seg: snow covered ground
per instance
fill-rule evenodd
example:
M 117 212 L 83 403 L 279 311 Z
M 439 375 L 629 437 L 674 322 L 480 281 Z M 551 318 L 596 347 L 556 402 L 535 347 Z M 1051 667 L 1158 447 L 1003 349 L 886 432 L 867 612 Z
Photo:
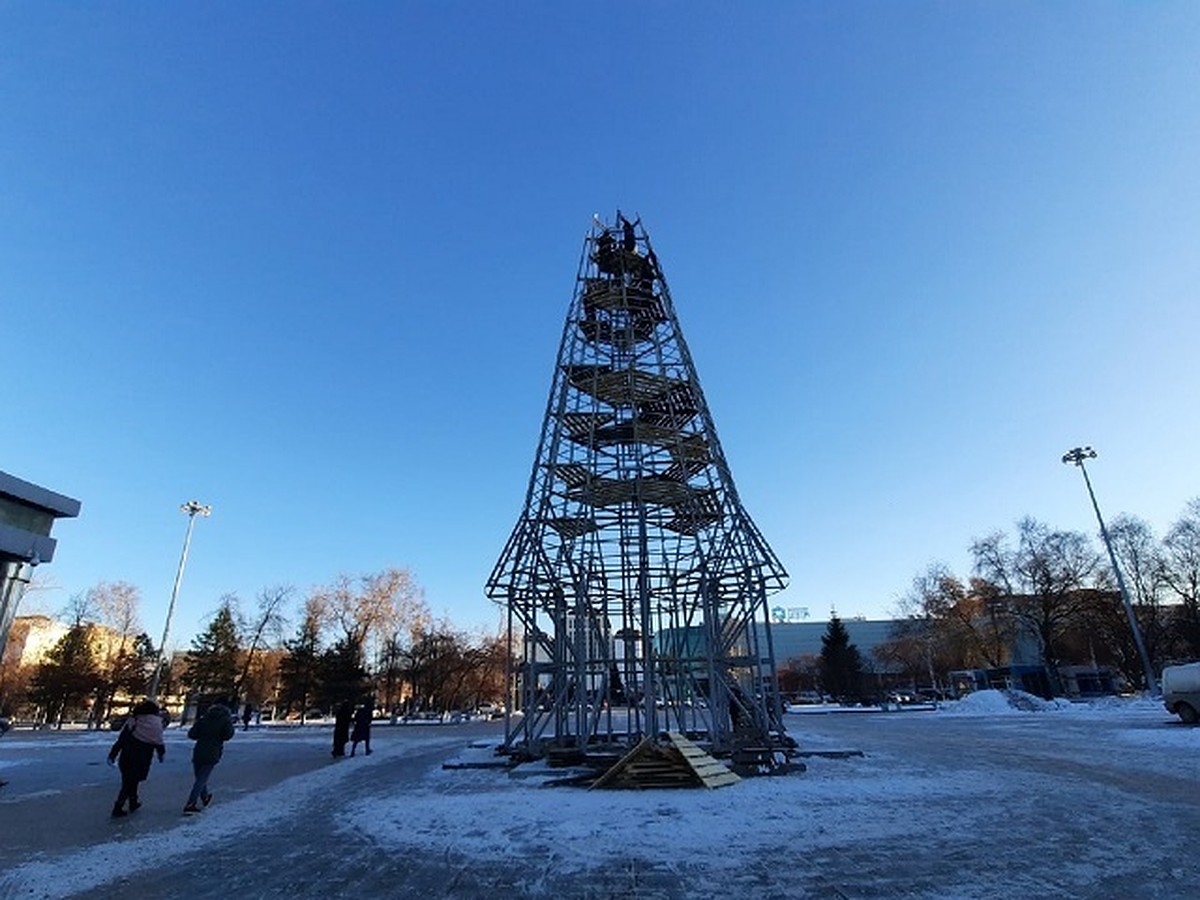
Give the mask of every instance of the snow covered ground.
M 1200 892 L 1200 729 L 1177 725 L 1157 701 L 1116 699 L 1088 704 L 1050 703 L 988 691 L 936 710 L 852 715 L 789 715 L 789 727 L 805 750 L 862 750 L 862 757 L 810 756 L 805 774 L 748 780 L 720 790 L 608 792 L 544 786 L 564 773 L 533 764 L 509 772 L 493 769 L 441 769 L 441 761 L 490 760 L 496 728 L 377 729 L 376 755 L 306 771 L 197 817 L 112 835 L 38 859 L 3 859 L 0 897 L 126 896 L 131 882 L 148 892 L 178 890 L 178 874 L 219 856 L 230 874 L 208 893 L 189 884 L 190 896 L 316 896 L 373 895 L 696 898 L 736 893 L 748 897 L 1095 897 L 1194 897 Z M 0 766 L 17 763 L 8 738 L 0 742 Z M 10 827 L 9 806 L 0 806 L 0 828 Z

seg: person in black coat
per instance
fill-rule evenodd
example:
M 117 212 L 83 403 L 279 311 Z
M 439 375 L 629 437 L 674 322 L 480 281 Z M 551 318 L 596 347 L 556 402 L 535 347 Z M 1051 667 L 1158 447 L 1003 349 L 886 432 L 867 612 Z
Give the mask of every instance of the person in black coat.
M 345 757 L 345 748 L 350 736 L 350 729 L 353 711 L 350 701 L 343 701 L 337 708 L 335 712 L 335 722 L 334 726 L 332 756 Z
M 138 785 L 148 777 L 153 755 L 156 753 L 161 764 L 165 755 L 165 745 L 163 737 L 163 722 L 158 705 L 149 699 L 135 705 L 107 756 L 110 766 L 119 759 L 119 768 L 121 775 L 121 787 L 112 811 L 112 818 L 127 816 L 124 806 L 128 800 L 129 812 L 134 812 L 142 805 L 138 796 Z
M 365 743 L 365 754 L 369 756 L 372 752 L 370 746 L 370 732 L 373 711 L 371 704 L 363 704 L 355 713 L 353 731 L 351 737 L 352 742 L 350 756 L 354 758 L 357 747 L 360 742 Z

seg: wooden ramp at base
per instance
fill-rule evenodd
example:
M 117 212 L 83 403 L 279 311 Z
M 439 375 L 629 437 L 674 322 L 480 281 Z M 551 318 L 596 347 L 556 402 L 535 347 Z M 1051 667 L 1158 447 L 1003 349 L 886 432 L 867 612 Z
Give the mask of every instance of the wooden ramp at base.
M 715 788 L 730 785 L 741 780 L 740 776 L 731 771 L 723 764 L 708 754 L 678 732 L 668 732 L 667 737 L 706 787 Z
M 661 746 L 651 737 L 647 736 L 589 786 L 589 790 L 608 787 L 618 788 L 706 787 L 711 789 L 735 783 L 741 779 L 724 765 L 677 732 L 669 732 L 667 745 Z

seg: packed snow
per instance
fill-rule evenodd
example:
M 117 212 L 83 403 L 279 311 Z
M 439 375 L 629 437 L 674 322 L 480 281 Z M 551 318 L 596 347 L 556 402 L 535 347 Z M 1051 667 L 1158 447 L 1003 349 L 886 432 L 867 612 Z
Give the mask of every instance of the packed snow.
M 909 764 L 902 756 L 883 754 L 842 758 L 812 756 L 804 774 L 747 780 L 719 790 L 592 791 L 547 785 L 565 773 L 531 763 L 509 771 L 497 768 L 433 768 L 414 786 L 382 794 L 351 797 L 335 819 L 334 832 L 340 838 L 366 842 L 390 852 L 514 864 L 536 859 L 560 873 L 596 871 L 615 856 L 677 873 L 695 867 L 736 879 L 748 860 L 785 859 L 800 853 L 816 860 L 847 845 L 901 846 L 914 840 L 915 822 L 930 839 L 945 841 L 993 827 L 997 808 L 1009 815 L 1039 817 L 1039 799 L 1058 789 L 1054 774 L 1028 776 L 1018 789 L 1006 779 L 1004 766 L 948 769 Z M 330 765 L 222 806 L 219 816 L 193 818 L 163 832 L 111 841 L 11 867 L 0 881 L 0 894 L 64 898 L 98 886 L 115 870 L 127 877 L 141 868 L 272 828 L 309 799 L 336 795 L 351 767 Z M 1158 700 L 1110 700 L 1080 704 L 984 690 L 934 710 L 878 714 L 879 729 L 891 722 L 945 719 L 1003 721 L 1034 734 L 1046 724 L 1108 720 L 1118 739 L 1165 773 L 1182 754 L 1195 769 L 1200 729 L 1173 726 Z M 1110 847 L 1083 843 L 1063 858 L 1064 878 L 1114 877 L 1132 865 L 1114 857 Z M 429 731 L 392 732 L 377 740 L 375 762 L 411 753 Z M 494 759 L 492 741 L 463 747 L 451 762 L 483 763 Z M 804 735 L 801 716 L 789 717 L 805 750 L 842 749 L 834 740 Z M 984 897 L 997 886 L 967 881 L 948 893 L 939 891 L 927 896 Z M 1008 872 L 1010 890 L 1039 892 L 1039 883 Z M 1113 797 L 1111 816 L 1144 815 L 1144 811 Z M 20 766 L 19 742 L 10 742 L 0 766 Z M 450 729 L 436 729 L 438 739 L 452 736 Z

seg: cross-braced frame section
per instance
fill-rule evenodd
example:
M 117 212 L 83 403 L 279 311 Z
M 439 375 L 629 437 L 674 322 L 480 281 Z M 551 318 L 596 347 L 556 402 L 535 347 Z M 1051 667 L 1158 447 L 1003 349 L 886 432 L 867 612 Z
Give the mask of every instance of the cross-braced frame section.
M 786 573 L 741 505 L 672 303 L 665 277 L 644 228 L 620 215 L 612 227 L 596 221 L 586 238 L 573 299 L 568 313 L 523 512 L 487 584 L 488 595 L 507 604 L 510 648 L 510 700 L 504 750 L 520 758 L 618 752 L 672 730 L 686 735 L 713 752 L 769 768 L 790 743 L 782 727 L 766 599 L 786 584 Z

